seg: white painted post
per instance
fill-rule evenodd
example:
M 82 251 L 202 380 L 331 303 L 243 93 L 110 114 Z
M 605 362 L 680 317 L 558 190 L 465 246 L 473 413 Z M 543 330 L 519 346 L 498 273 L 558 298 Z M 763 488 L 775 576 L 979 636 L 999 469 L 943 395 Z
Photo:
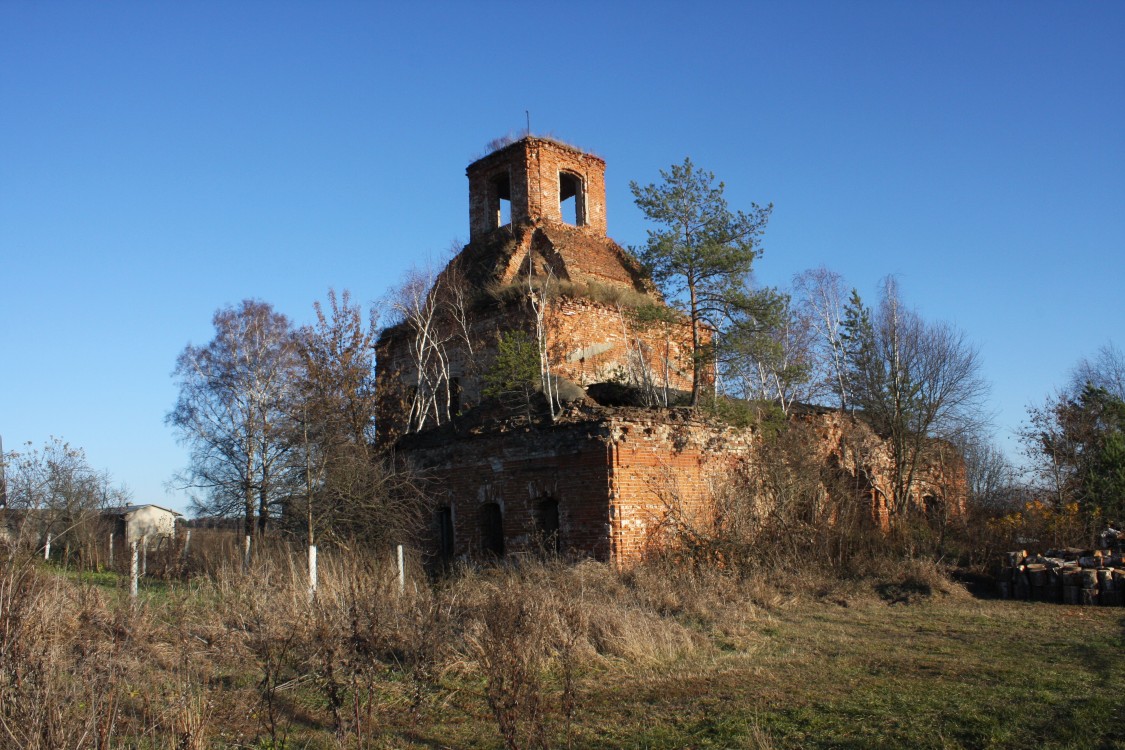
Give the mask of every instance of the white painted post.
M 191 528 L 187 528 L 185 533 L 184 544 L 181 551 L 181 558 L 186 559 L 190 545 L 192 532 Z
M 147 576 L 147 535 L 144 536 L 142 536 L 141 545 L 142 554 L 141 565 L 141 576 Z
M 130 583 L 130 594 L 131 598 L 136 599 L 138 594 L 138 570 L 139 566 L 138 557 L 138 546 L 136 541 L 133 541 L 131 547 Z
M 308 549 L 309 596 L 310 601 L 315 598 L 318 580 L 317 573 L 317 547 L 314 545 L 310 545 Z
M 46 536 L 46 540 L 44 550 L 44 561 L 49 560 L 51 544 L 52 535 L 48 532 Z
M 251 555 L 251 536 L 246 534 L 244 544 L 243 571 L 245 573 L 249 572 Z
M 405 583 L 404 556 L 403 545 L 399 544 L 397 548 L 398 577 L 400 594 L 404 593 Z
M 108 564 L 111 569 L 113 565 L 114 547 L 114 534 L 111 532 L 109 535 L 109 545 Z

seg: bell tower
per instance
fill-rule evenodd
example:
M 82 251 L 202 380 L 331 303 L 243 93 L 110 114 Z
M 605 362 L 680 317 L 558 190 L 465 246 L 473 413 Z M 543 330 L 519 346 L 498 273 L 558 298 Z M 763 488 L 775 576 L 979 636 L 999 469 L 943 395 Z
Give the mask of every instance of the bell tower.
M 474 242 L 501 226 L 543 222 L 567 225 L 593 237 L 605 238 L 607 234 L 605 202 L 605 163 L 602 159 L 552 139 L 527 136 L 472 163 L 466 170 L 469 181 L 470 213 L 470 242 Z

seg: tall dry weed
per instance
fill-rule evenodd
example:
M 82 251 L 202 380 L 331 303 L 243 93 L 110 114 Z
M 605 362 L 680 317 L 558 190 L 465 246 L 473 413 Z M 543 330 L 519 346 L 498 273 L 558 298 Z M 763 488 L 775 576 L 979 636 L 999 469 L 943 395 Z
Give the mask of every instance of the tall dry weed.
M 323 731 L 342 747 L 386 746 L 407 724 L 422 734 L 434 715 L 468 687 L 477 686 L 506 748 L 574 746 L 587 688 L 599 674 L 625 669 L 643 671 L 709 654 L 731 632 L 751 633 L 747 623 L 786 603 L 795 588 L 815 592 L 813 577 L 793 585 L 795 564 L 728 564 L 675 550 L 624 571 L 595 561 L 523 560 L 496 567 L 462 567 L 439 579 L 429 579 L 415 560 L 401 591 L 391 554 L 371 555 L 340 549 L 322 551 L 317 595 L 309 596 L 304 550 L 268 542 L 255 549 L 251 570 L 243 571 L 239 548 L 218 538 L 195 549 L 206 562 L 187 561 L 184 570 L 143 586 L 139 602 L 128 599 L 127 584 L 91 586 L 35 559 L 7 560 L 0 571 L 0 746 L 43 748 L 144 746 L 157 748 L 294 744 Z M 946 586 L 940 569 L 920 563 L 908 568 L 867 565 L 868 574 L 907 593 Z
M 124 677 L 132 626 L 127 610 L 110 607 L 96 591 L 71 585 L 56 576 L 44 572 L 33 559 L 8 558 L 0 571 L 0 734 L 7 745 L 26 749 L 109 747 L 116 743 L 125 690 Z
M 570 565 L 555 561 L 523 561 L 519 565 L 461 571 L 442 592 L 456 626 L 456 649 L 463 663 L 458 667 L 485 680 L 484 696 L 506 749 L 573 745 L 575 714 L 581 704 L 582 676 L 624 661 L 647 664 L 675 658 L 699 646 L 704 639 L 683 624 L 660 614 L 630 587 L 613 567 L 589 561 Z
M 330 556 L 321 585 L 309 607 L 310 641 L 305 666 L 314 677 L 330 709 L 338 738 L 353 736 L 361 744 L 379 731 L 378 722 L 391 704 L 400 705 L 405 702 L 413 719 L 437 688 L 437 682 L 445 667 L 448 651 L 450 623 L 439 598 L 428 585 L 399 588 L 396 570 L 385 561 L 361 556 Z M 405 686 L 407 695 L 393 695 L 393 686 Z M 414 580 L 421 576 L 415 571 Z
M 215 582 L 217 606 L 231 645 L 246 661 L 254 665 L 257 691 L 260 699 L 259 728 L 268 734 L 270 742 L 275 746 L 285 742 L 292 724 L 290 712 L 283 705 L 282 692 L 302 678 L 295 666 L 302 639 L 300 616 L 306 607 L 290 563 L 276 554 L 259 554 L 251 570 L 243 573 L 233 561 L 221 568 Z

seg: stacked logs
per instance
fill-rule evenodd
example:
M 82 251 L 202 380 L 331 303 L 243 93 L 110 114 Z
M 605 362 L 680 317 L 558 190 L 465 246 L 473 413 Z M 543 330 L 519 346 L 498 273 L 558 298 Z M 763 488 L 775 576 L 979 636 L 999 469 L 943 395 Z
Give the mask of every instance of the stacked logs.
M 1107 549 L 1088 550 L 1069 548 L 1060 550 L 1049 550 L 1044 555 L 1029 554 L 1025 551 L 1010 552 L 998 578 L 1000 597 L 1005 598 L 1082 605 L 1125 606 L 1125 554 Z

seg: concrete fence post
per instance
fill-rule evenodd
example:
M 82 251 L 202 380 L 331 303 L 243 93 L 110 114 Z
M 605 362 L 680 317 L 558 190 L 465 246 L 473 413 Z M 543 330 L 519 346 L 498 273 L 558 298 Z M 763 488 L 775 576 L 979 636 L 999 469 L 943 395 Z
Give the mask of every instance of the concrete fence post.
M 138 575 L 139 571 L 138 548 L 137 542 L 133 540 L 131 548 L 130 583 L 130 595 L 132 599 L 136 599 L 138 595 Z
M 314 599 L 316 595 L 318 582 L 317 567 L 317 547 L 311 544 L 308 549 L 308 564 L 309 586 L 309 597 L 310 601 Z

